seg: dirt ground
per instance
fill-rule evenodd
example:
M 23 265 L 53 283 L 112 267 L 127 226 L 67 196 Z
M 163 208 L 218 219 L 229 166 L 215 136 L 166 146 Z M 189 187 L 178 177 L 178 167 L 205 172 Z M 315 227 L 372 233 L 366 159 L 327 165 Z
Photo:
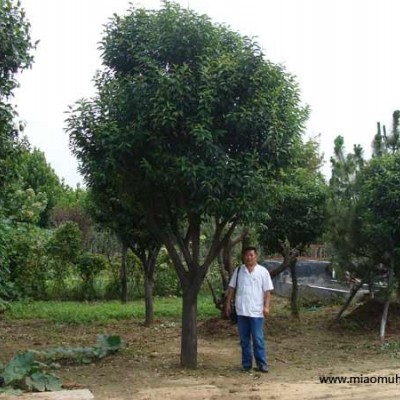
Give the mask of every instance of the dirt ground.
M 56 373 L 68 388 L 89 388 L 97 400 L 154 400 L 207 399 L 213 400 L 264 399 L 400 399 L 400 359 L 393 353 L 380 351 L 377 339 L 379 329 L 360 328 L 348 319 L 344 327 L 333 326 L 331 321 L 338 308 L 332 307 L 323 307 L 302 312 L 301 321 L 293 321 L 285 310 L 283 300 L 273 299 L 282 309 L 267 320 L 265 330 L 267 338 L 270 373 L 262 374 L 255 371 L 248 373 L 240 372 L 240 350 L 236 327 L 225 321 L 214 319 L 199 322 L 198 370 L 187 370 L 179 369 L 180 335 L 180 321 L 159 320 L 150 328 L 143 327 L 139 320 L 121 321 L 108 324 L 93 324 L 86 326 L 76 326 L 46 323 L 42 321 L 0 321 L 0 360 L 6 363 L 16 351 L 31 349 L 41 349 L 58 346 L 80 346 L 93 344 L 98 333 L 117 334 L 122 336 L 126 344 L 125 348 L 117 354 L 90 365 L 64 366 Z M 320 384 L 319 376 L 391 377 L 399 375 L 398 383 Z M 400 331 L 396 322 L 389 327 L 387 339 L 392 342 L 400 341 Z

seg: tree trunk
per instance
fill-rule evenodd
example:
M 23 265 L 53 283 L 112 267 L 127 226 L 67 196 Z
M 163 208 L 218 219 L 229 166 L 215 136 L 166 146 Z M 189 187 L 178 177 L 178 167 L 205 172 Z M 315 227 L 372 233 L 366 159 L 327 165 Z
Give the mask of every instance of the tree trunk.
M 153 276 L 149 276 L 149 274 L 145 272 L 144 276 L 144 280 L 145 300 L 145 323 L 144 321 L 145 326 L 151 326 L 154 321 L 154 317 L 153 296 L 153 289 L 154 285 Z
M 218 263 L 221 280 L 223 289 L 224 292 L 227 288 L 229 283 L 224 271 L 225 271 L 224 266 L 222 254 L 222 249 L 218 254 Z
M 183 290 L 182 309 L 181 354 L 181 367 L 195 369 L 197 365 L 197 296 L 209 268 L 212 262 L 221 250 L 222 246 L 232 236 L 237 224 L 237 219 L 225 220 L 216 219 L 216 225 L 212 241 L 207 254 L 200 266 L 200 218 L 192 217 L 186 234 L 183 238 L 178 229 L 172 230 L 169 234 L 165 234 L 163 229 L 158 229 L 157 223 L 152 214 L 148 213 L 148 223 L 153 226 L 153 230 L 158 233 L 160 238 L 165 245 L 167 249 L 179 278 L 180 283 Z M 172 227 L 178 226 L 178 221 L 173 221 Z
M 336 323 L 338 323 L 341 317 L 344 312 L 348 307 L 358 291 L 361 287 L 362 287 L 363 283 L 361 280 L 359 284 L 353 286 L 350 293 L 349 292 L 349 297 L 348 297 L 343 305 L 339 311 L 335 319 Z
M 297 258 L 294 258 L 296 259 L 290 261 L 290 267 L 289 265 L 291 276 L 292 282 L 291 303 L 291 313 L 292 317 L 299 319 L 298 298 L 298 282 L 297 278 L 296 269 Z
M 387 293 L 381 320 L 380 331 L 380 341 L 383 343 L 385 339 L 385 332 L 390 301 L 392 288 L 392 284 L 394 271 L 394 260 L 392 256 L 390 268 L 389 269 L 389 271 L 387 289 Z
M 141 261 L 143 270 L 144 277 L 145 311 L 145 326 L 150 326 L 154 321 L 153 291 L 154 285 L 154 274 L 156 263 L 160 248 L 160 246 L 156 246 L 147 250 L 143 249 L 133 249 L 134 252 Z
M 217 294 L 212 285 L 212 282 L 209 280 L 211 279 L 206 278 L 207 283 L 209 287 L 213 298 L 213 302 L 216 308 L 222 311 L 223 314 L 223 309 L 224 301 L 223 302 L 224 295 L 222 298 L 218 298 Z
M 276 268 L 271 271 L 270 272 L 271 279 L 275 278 L 277 276 L 287 269 L 290 265 L 289 260 L 285 257 L 282 263 Z
M 128 280 L 127 278 L 128 274 L 127 259 L 127 255 L 128 247 L 127 245 L 123 243 L 122 245 L 121 260 L 120 280 L 121 286 L 121 302 L 123 303 L 127 303 L 128 299 Z
M 182 304 L 182 319 L 181 342 L 181 367 L 195 369 L 197 366 L 197 323 L 196 325 L 197 317 L 197 298 L 198 290 L 192 285 L 184 289 Z
M 247 230 L 243 232 L 243 236 L 241 240 L 242 246 L 241 252 L 243 253 L 244 249 L 250 246 L 250 235 L 248 230 Z
M 390 303 L 390 299 L 388 298 L 385 302 L 381 321 L 380 330 L 380 341 L 383 343 L 385 339 L 385 332 L 387 320 L 388 312 Z
M 233 247 L 232 244 L 232 240 L 228 240 L 226 244 L 223 246 L 222 253 L 222 257 L 224 269 L 227 272 L 228 276 L 228 280 L 229 280 L 233 272 L 234 266 L 233 268 L 232 257 L 232 251 Z M 227 282 L 226 284 L 226 285 L 230 282 Z

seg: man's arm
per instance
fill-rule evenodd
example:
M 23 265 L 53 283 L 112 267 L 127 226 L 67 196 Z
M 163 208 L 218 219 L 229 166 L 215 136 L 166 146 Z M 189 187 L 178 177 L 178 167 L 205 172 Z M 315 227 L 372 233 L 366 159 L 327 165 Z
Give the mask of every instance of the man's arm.
M 229 286 L 226 293 L 225 310 L 225 316 L 229 318 L 231 311 L 231 302 L 232 302 L 235 291 L 235 289 Z
M 271 295 L 271 291 L 268 291 L 264 292 L 264 306 L 263 311 L 264 317 L 268 317 L 270 314 L 270 307 Z

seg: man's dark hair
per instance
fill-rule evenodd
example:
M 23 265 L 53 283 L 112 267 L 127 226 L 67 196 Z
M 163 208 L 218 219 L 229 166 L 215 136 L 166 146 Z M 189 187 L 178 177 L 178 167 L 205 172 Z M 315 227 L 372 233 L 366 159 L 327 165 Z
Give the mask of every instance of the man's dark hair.
M 242 252 L 243 255 L 247 253 L 249 251 L 254 251 L 257 255 L 257 248 L 253 246 L 248 246 L 244 248 Z

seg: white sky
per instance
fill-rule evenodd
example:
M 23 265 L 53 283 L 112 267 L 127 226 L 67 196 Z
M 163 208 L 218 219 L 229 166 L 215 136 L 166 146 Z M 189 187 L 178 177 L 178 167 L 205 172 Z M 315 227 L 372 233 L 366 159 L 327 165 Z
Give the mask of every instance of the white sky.
M 255 36 L 271 62 L 283 64 L 289 72 L 296 76 L 302 93 L 302 100 L 312 108 L 306 132 L 310 136 L 321 134 L 320 142 L 326 161 L 324 172 L 329 176 L 329 159 L 332 153 L 334 138 L 339 134 L 345 137 L 346 148 L 351 151 L 353 144 L 362 144 L 368 156 L 377 121 L 384 122 L 390 130 L 392 112 L 400 107 L 400 0 L 179 0 L 180 4 L 209 15 L 214 21 L 228 24 L 232 29 L 249 36 Z M 41 149 L 59 176 L 64 178 L 67 184 L 74 186 L 82 180 L 77 171 L 77 162 L 69 151 L 67 135 L 64 131 L 67 107 L 80 98 L 94 95 L 92 79 L 96 70 L 101 67 L 100 53 L 97 48 L 102 35 L 103 25 L 114 12 L 121 14 L 129 8 L 129 0 L 21 0 L 30 23 L 33 40 L 40 40 L 32 69 L 24 72 L 20 78 L 21 88 L 16 91 L 15 100 L 20 117 L 28 124 L 25 131 L 32 145 Z M 158 8 L 161 2 L 154 0 L 133 1 L 135 6 Z

